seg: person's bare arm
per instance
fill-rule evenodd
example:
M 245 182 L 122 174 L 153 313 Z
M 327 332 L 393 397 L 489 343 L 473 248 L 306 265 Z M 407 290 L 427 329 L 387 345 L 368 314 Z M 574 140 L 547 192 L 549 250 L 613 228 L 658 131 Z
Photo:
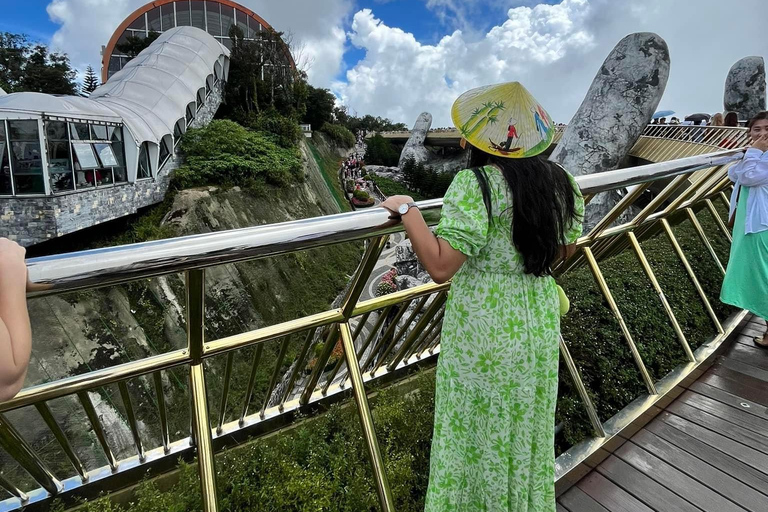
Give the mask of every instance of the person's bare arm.
M 402 217 L 402 221 L 412 245 L 413 249 L 421 263 L 435 282 L 441 284 L 452 278 L 466 260 L 467 256 L 454 248 L 446 241 L 435 236 L 430 230 L 423 218 L 420 211 L 416 208 L 412 208 Z M 395 213 L 400 205 L 414 201 L 410 196 L 392 196 L 380 205 Z
M 26 375 L 31 353 L 31 330 L 26 301 L 27 270 L 24 261 L 25 249 L 9 240 L 0 237 L 0 402 L 13 398 L 22 386 Z

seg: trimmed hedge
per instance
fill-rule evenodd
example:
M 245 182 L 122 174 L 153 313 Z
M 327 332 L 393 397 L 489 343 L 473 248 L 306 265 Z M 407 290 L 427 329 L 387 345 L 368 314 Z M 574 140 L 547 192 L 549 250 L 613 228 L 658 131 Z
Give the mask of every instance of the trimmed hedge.
M 335 143 L 340 147 L 347 149 L 354 147 L 356 140 L 354 134 L 344 126 L 325 122 L 321 128 L 320 131 L 328 135 L 334 143 Z
M 215 120 L 203 128 L 189 130 L 182 139 L 181 148 L 185 156 L 185 164 L 176 170 L 174 178 L 176 186 L 180 189 L 206 185 L 234 185 L 248 187 L 259 181 L 280 186 L 303 179 L 301 155 L 296 147 L 282 147 L 275 140 L 276 136 L 270 133 L 252 131 L 232 121 L 226 120 Z

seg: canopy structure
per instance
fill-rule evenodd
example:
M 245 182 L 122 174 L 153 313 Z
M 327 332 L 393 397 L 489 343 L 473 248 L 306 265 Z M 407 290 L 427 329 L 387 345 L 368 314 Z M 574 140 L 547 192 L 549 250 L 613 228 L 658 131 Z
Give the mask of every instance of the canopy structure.
M 205 105 L 215 110 L 220 102 L 221 81 L 226 81 L 229 65 L 229 50 L 208 33 L 195 27 L 183 26 L 167 30 L 88 97 L 54 95 L 31 92 L 0 94 L 0 196 L 38 196 L 76 192 L 94 187 L 108 187 L 158 177 L 180 137 L 191 126 L 200 126 L 211 118 L 210 112 L 199 118 L 198 113 Z
M 229 50 L 206 32 L 193 27 L 177 27 L 167 31 L 111 78 L 91 94 L 90 100 L 110 109 L 121 117 L 137 143 L 148 142 L 158 143 L 166 135 L 173 134 L 175 122 L 184 118 L 187 105 L 196 101 L 198 90 L 212 84 L 215 79 L 227 79 Z

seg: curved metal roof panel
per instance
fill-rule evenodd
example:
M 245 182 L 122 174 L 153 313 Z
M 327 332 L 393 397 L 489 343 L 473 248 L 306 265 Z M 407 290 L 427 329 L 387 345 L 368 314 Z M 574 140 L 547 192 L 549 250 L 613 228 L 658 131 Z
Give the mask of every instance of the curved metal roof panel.
M 186 106 L 195 101 L 197 91 L 206 85 L 206 78 L 212 74 L 217 65 L 228 64 L 229 50 L 205 31 L 192 27 L 178 27 L 166 31 L 106 83 L 92 92 L 89 98 L 74 96 L 57 96 L 30 92 L 0 95 L 0 117 L 3 111 L 24 112 L 39 115 L 58 115 L 79 118 L 124 123 L 137 143 L 148 141 L 157 144 L 165 136 L 173 133 L 173 127 L 178 120 L 185 117 Z

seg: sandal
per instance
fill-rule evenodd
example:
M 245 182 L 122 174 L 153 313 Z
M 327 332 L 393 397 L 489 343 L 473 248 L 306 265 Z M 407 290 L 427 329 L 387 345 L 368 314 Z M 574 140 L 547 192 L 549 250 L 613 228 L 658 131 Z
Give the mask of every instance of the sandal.
M 768 333 L 765 333 L 767 334 L 761 337 L 754 337 L 753 340 L 754 343 L 757 347 L 768 350 L 768 340 L 766 340 Z

